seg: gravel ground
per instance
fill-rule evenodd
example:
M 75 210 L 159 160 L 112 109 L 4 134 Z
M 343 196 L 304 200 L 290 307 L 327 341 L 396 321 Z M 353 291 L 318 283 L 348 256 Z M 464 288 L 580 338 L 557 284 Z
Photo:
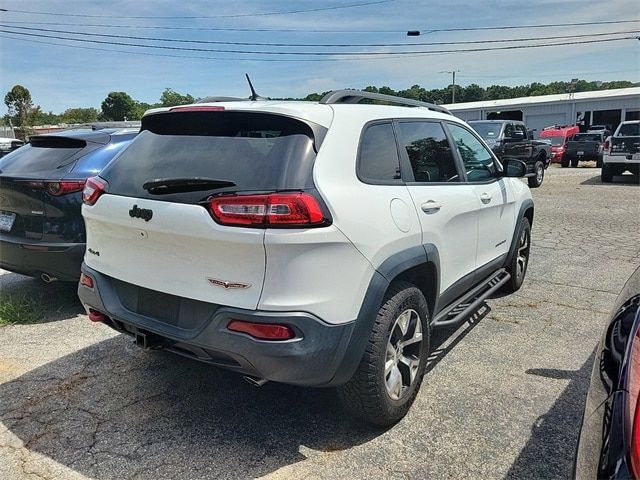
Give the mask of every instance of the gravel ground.
M 530 267 L 523 288 L 515 295 L 490 300 L 474 319 L 456 329 L 437 332 L 427 375 L 414 406 L 405 419 L 391 429 L 374 429 L 351 421 L 339 409 L 331 391 L 303 389 L 269 383 L 258 390 L 236 376 L 162 352 L 145 353 L 104 326 L 90 323 L 75 300 L 75 286 L 59 284 L 48 285 L 7 272 L 0 276 L 0 289 L 46 291 L 47 317 L 39 324 L 0 327 L 0 479 L 61 478 L 127 479 L 132 478 L 346 478 L 569 478 L 595 345 L 605 319 L 620 288 L 640 262 L 640 188 L 632 179 L 603 186 L 599 180 L 599 171 L 592 168 L 568 169 L 550 168 L 542 188 L 533 191 L 536 204 Z

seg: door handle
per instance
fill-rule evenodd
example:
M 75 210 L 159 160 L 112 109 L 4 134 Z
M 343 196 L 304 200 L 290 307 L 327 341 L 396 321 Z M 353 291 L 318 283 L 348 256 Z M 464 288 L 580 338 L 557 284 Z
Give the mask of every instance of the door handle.
M 441 208 L 441 204 L 438 203 L 432 200 L 429 200 L 421 205 L 421 208 L 424 213 L 429 214 L 437 213 Z
M 492 198 L 491 195 L 485 192 L 480 195 L 480 200 L 481 200 L 483 204 L 487 204 L 491 202 Z

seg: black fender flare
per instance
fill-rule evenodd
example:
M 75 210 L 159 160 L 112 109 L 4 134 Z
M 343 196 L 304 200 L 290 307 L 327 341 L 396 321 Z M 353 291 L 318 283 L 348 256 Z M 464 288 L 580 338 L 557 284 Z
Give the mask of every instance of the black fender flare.
M 518 214 L 516 218 L 515 227 L 509 251 L 504 264 L 505 267 L 510 265 L 515 254 L 517 247 L 519 225 L 527 210 L 532 209 L 534 212 L 534 204 L 531 199 L 527 199 L 523 201 L 520 207 Z M 533 215 L 531 221 L 531 228 L 533 225 Z
M 379 309 L 382 305 L 385 293 L 392 281 L 405 271 L 424 264 L 432 264 L 436 273 L 435 300 L 439 297 L 440 261 L 438 251 L 435 245 L 431 244 L 413 246 L 412 247 L 396 253 L 387 259 L 375 270 L 366 292 L 360 309 L 352 329 L 350 338 L 343 358 L 333 378 L 328 386 L 340 385 L 346 383 L 354 374 L 363 355 Z

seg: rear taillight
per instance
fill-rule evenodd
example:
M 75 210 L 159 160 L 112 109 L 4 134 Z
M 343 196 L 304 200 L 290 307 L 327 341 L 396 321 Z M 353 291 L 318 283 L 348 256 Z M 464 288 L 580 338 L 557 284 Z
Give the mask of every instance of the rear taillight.
M 603 146 L 604 151 L 607 151 L 607 153 L 610 149 L 610 142 L 608 138 L 604 143 Z
M 295 333 L 292 328 L 286 325 L 278 324 L 257 323 L 240 320 L 232 320 L 227 324 L 227 329 L 234 332 L 243 333 L 247 334 L 255 338 L 263 340 L 270 340 L 274 341 L 283 340 L 287 340 L 295 338 Z
M 640 309 L 640 296 L 636 296 L 629 300 L 621 307 L 616 316 L 619 318 L 620 325 L 632 323 L 632 327 L 630 335 L 634 335 L 629 340 L 631 344 L 626 358 L 627 362 L 625 376 L 622 387 L 627 390 L 626 420 L 625 424 L 631 428 L 629 456 L 633 473 L 635 478 L 640 478 L 640 361 L 640 329 L 638 326 L 638 312 Z
M 40 180 L 36 181 L 27 181 L 26 183 L 28 187 L 39 190 L 45 190 L 49 195 L 56 196 L 62 196 L 67 194 L 79 192 L 83 190 L 85 184 L 85 180 Z
M 279 227 L 303 227 L 325 225 L 327 221 L 319 202 L 313 195 L 301 192 L 251 195 L 223 195 L 210 199 L 209 204 L 210 213 L 216 222 L 223 225 L 252 227 L 256 228 Z
M 85 181 L 60 181 L 58 182 L 46 182 L 46 191 L 51 195 L 56 196 L 60 196 L 72 193 L 79 192 L 83 190 L 85 185 Z
M 86 181 L 83 192 L 83 200 L 84 204 L 89 205 L 94 205 L 97 201 L 100 196 L 107 191 L 107 184 L 102 178 L 95 176 L 97 177 L 91 177 Z

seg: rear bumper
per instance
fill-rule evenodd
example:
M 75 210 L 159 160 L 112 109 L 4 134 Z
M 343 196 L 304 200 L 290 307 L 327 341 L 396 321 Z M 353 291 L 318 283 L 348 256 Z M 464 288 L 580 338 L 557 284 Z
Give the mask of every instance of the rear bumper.
M 94 309 L 109 316 L 108 325 L 120 332 L 131 335 L 151 348 L 163 348 L 188 357 L 247 375 L 278 382 L 306 386 L 331 386 L 346 381 L 343 370 L 352 371 L 360 360 L 346 353 L 352 340 L 356 321 L 340 325 L 331 325 L 306 312 L 274 312 L 238 309 L 211 304 L 211 315 L 194 328 L 183 328 L 142 315 L 125 308 L 119 297 L 112 279 L 82 264 L 82 271 L 94 279 L 93 290 L 79 284 L 78 295 L 86 309 Z M 226 327 L 231 319 L 238 319 L 261 323 L 276 323 L 289 325 L 298 335 L 296 339 L 283 341 L 266 341 L 256 339 L 245 334 L 229 331 Z
M 585 152 L 584 154 L 580 155 L 577 154 L 577 151 L 568 151 L 564 153 L 564 159 L 569 160 L 590 161 L 590 160 L 595 161 L 601 160 L 603 157 L 603 153 L 593 152 Z
M 605 154 L 603 157 L 603 163 L 607 164 L 628 165 L 640 166 L 640 154 L 631 154 L 625 153 L 623 154 Z M 634 160 L 634 156 L 636 157 Z
M 69 281 L 77 281 L 80 274 L 80 268 L 85 251 L 85 244 L 65 243 L 57 243 L 17 240 L 0 235 L 0 268 L 22 274 L 37 277 L 45 273 L 60 280 Z

